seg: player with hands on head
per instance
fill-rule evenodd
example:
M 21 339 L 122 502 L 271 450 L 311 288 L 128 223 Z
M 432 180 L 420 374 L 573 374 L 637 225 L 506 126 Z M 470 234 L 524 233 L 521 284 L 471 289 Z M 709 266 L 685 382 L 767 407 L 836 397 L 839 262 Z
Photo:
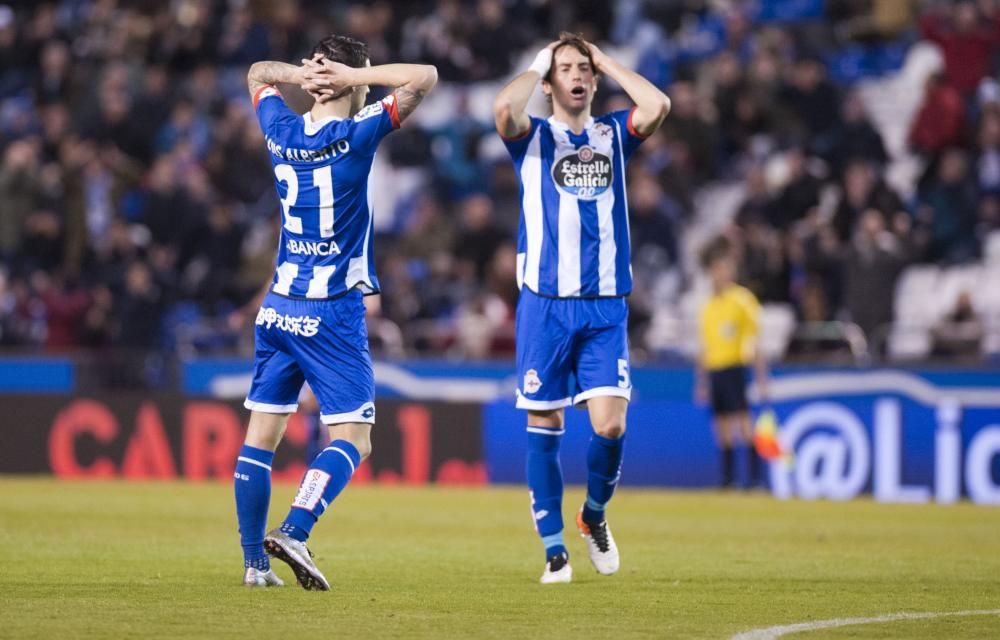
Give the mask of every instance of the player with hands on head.
M 359 465 L 371 453 L 370 432 L 375 419 L 374 385 L 362 296 L 380 291 L 374 267 L 371 166 L 379 142 L 408 117 L 438 80 L 434 66 L 409 64 L 370 65 L 366 44 L 350 38 L 333 34 L 319 42 L 301 66 L 271 61 L 253 63 L 248 74 L 248 86 L 273 167 L 283 218 L 275 275 L 255 317 L 255 370 L 245 405 L 251 412 L 245 443 L 239 453 L 234 478 L 237 517 L 244 556 L 244 585 L 255 587 L 282 584 L 271 568 L 268 553 L 289 564 L 301 586 L 307 589 L 329 590 L 329 582 L 316 566 L 305 543 L 314 525 L 348 483 Z M 297 409 L 300 389 L 307 380 L 314 393 L 331 440 L 309 465 L 283 524 L 265 535 L 270 493 L 270 473 L 274 452 L 282 438 L 290 414 Z M 289 108 L 276 85 L 282 83 L 298 85 L 314 99 L 309 111 L 301 116 Z M 364 106 L 370 85 L 387 86 L 393 91 L 383 100 Z
M 659 127 L 671 108 L 669 98 L 654 85 L 579 36 L 567 33 L 538 52 L 530 67 L 501 90 L 494 103 L 495 125 L 511 156 L 520 181 L 522 202 L 518 239 L 517 276 L 520 294 L 515 321 L 518 379 L 517 406 L 527 410 L 527 476 L 535 525 L 545 548 L 546 563 L 541 583 L 571 582 L 572 571 L 564 542 L 562 512 L 563 483 L 559 455 L 566 406 L 586 404 L 593 432 L 587 456 L 588 477 L 586 501 L 577 515 L 577 527 L 586 541 L 592 565 L 602 574 L 614 574 L 620 566 L 619 554 L 604 513 L 620 477 L 627 407 L 631 394 L 627 337 L 627 297 L 632 289 L 625 165 L 638 146 Z M 615 80 L 636 105 L 632 109 L 594 117 L 590 111 L 601 74 Z M 551 103 L 552 116 L 546 119 L 529 116 L 524 109 L 538 84 Z

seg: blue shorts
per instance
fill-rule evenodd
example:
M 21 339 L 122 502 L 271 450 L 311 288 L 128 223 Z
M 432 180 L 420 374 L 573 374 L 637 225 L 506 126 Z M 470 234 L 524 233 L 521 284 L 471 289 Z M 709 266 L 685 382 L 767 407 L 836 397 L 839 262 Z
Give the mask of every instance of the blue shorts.
M 281 414 L 294 412 L 297 408 L 299 395 L 304 381 L 308 382 L 318 401 L 321 421 L 326 424 L 353 422 L 373 424 L 375 419 L 373 373 L 368 341 L 365 308 L 361 292 L 354 290 L 341 297 L 330 300 L 312 300 L 290 299 L 271 292 L 265 298 L 256 318 L 254 375 L 250 390 L 244 405 L 252 411 Z
M 516 343 L 518 378 L 517 407 L 530 410 L 550 410 L 584 402 L 591 397 L 614 396 L 630 399 L 631 389 L 627 335 L 628 306 L 625 298 L 607 298 L 587 299 L 542 297 L 522 287 L 516 313 Z

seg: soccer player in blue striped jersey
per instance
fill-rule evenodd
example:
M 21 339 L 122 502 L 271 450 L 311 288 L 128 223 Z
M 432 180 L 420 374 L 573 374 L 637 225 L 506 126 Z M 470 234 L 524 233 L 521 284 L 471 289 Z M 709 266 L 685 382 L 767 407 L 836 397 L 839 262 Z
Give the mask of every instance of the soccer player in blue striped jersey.
M 290 565 L 301 587 L 328 590 L 330 584 L 314 563 L 305 543 L 314 524 L 348 483 L 359 464 L 370 454 L 370 431 L 375 418 L 373 377 L 362 296 L 379 292 L 372 254 L 372 187 L 369 175 L 378 143 L 411 114 L 438 79 L 434 66 L 404 64 L 370 65 L 366 45 L 345 36 L 330 36 L 319 42 L 301 66 L 269 61 L 254 63 L 248 73 L 248 86 L 273 167 L 283 221 L 275 277 L 256 317 L 254 377 L 245 403 L 251 414 L 246 439 L 238 457 L 234 478 L 237 516 L 244 555 L 244 585 L 270 586 L 282 583 L 270 568 L 268 553 Z M 327 425 L 331 442 L 310 464 L 283 524 L 265 535 L 270 493 L 270 465 L 291 413 L 295 411 L 303 383 L 307 380 L 317 399 L 323 424 Z M 303 116 L 288 108 L 276 84 L 300 85 L 315 101 Z M 369 85 L 390 86 L 392 93 L 380 101 L 364 107 Z
M 595 569 L 606 576 L 617 572 L 620 562 L 618 551 L 604 512 L 620 476 L 627 406 L 631 393 L 626 326 L 628 312 L 625 298 L 632 289 L 625 165 L 642 141 L 657 129 L 669 112 L 670 99 L 641 76 L 618 63 L 579 36 L 567 33 L 538 53 L 530 68 L 516 77 L 498 94 L 494 106 L 496 128 L 508 148 L 520 180 L 522 205 L 518 242 L 517 276 L 520 293 L 516 317 L 518 383 L 517 406 L 528 411 L 527 477 L 536 529 L 542 539 L 547 560 L 541 583 L 571 582 L 572 572 L 563 537 L 562 503 L 563 483 L 558 451 L 567 406 L 586 403 L 593 431 L 587 457 L 588 477 L 586 500 L 576 519 Z M 636 105 L 633 109 L 593 117 L 590 111 L 600 73 L 616 80 Z M 552 105 L 552 116 L 546 119 L 529 116 L 524 109 L 538 82 Z

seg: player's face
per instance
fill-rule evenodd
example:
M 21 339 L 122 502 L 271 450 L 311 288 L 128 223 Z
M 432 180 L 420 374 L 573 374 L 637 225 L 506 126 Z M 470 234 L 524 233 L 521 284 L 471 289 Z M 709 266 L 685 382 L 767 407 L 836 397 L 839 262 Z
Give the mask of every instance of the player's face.
M 597 85 L 595 72 L 588 58 L 572 46 L 563 46 L 556 51 L 551 68 L 551 82 L 543 82 L 543 91 L 551 96 L 554 104 L 569 112 L 578 113 L 590 107 Z

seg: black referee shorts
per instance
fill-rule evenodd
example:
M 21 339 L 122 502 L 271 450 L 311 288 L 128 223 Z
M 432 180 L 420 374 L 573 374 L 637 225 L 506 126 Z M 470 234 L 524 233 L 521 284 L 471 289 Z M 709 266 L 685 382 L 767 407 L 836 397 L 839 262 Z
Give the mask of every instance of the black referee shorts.
M 709 375 L 711 406 L 712 414 L 721 415 L 748 411 L 747 388 L 749 373 L 747 366 L 735 366 L 723 369 L 710 371 Z

